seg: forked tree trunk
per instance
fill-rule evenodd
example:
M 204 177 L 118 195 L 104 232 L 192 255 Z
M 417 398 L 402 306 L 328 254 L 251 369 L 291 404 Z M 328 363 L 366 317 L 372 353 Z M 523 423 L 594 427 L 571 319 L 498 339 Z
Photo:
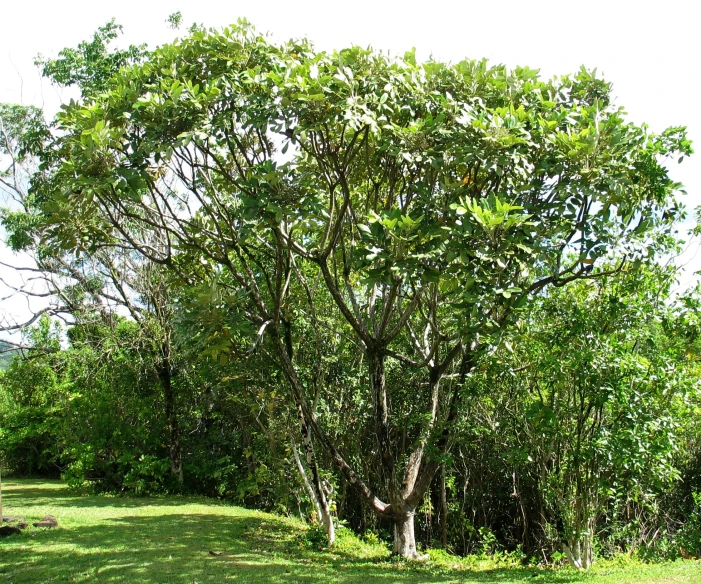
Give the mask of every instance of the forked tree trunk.
M 401 556 L 410 559 L 415 559 L 419 558 L 416 547 L 414 527 L 414 520 L 415 514 L 413 510 L 410 512 L 405 512 L 395 518 L 394 525 L 394 545 L 393 554 Z
M 369 383 L 373 397 L 374 405 L 375 429 L 381 457 L 383 471 L 389 492 L 389 498 L 393 509 L 394 527 L 394 546 L 393 553 L 408 559 L 415 559 L 419 557 L 417 553 L 414 528 L 414 519 L 415 511 L 413 507 L 407 507 L 405 498 L 406 494 L 412 490 L 420 464 L 421 456 L 409 457 L 407 472 L 412 477 L 410 486 L 403 485 L 402 489 L 396 483 L 395 476 L 394 457 L 392 449 L 388 420 L 389 410 L 385 373 L 385 356 L 381 352 L 367 351 L 369 378 Z
M 316 421 L 305 395 L 305 389 L 290 358 L 290 352 L 284 343 L 278 327 L 272 324 L 270 330 L 282 368 L 294 397 L 302 428 L 307 428 L 309 432 L 301 431 L 309 468 L 314 476 L 311 482 L 317 492 L 326 497 L 320 484 L 312 450 L 308 452 L 306 447 L 311 445 L 311 431 L 315 435 L 322 447 L 330 456 L 332 462 L 368 506 L 377 514 L 394 522 L 394 553 L 409 559 L 424 559 L 417 554 L 414 527 L 415 510 L 430 486 L 435 473 L 440 465 L 434 461 L 426 462 L 422 446 L 413 453 L 407 467 L 402 485 L 398 485 L 394 472 L 394 458 L 389 432 L 388 415 L 389 405 L 386 392 L 384 370 L 384 356 L 381 351 L 367 351 L 370 387 L 373 393 L 375 426 L 382 463 L 382 475 L 389 494 L 389 504 L 380 500 L 351 467 Z M 457 394 L 455 392 L 451 406 L 452 413 Z M 439 449 L 445 447 L 439 441 Z M 322 496 L 319 501 L 324 507 Z M 325 272 L 325 278 L 331 277 Z M 448 421 L 453 421 L 449 415 Z
M 577 569 L 585 570 L 591 567 L 593 560 L 593 555 L 592 538 L 587 535 L 582 535 L 584 536 L 572 538 L 568 544 L 563 544 L 563 549 L 568 560 L 571 566 Z
M 576 532 L 569 538 L 567 542 L 563 542 L 563 550 L 571 566 L 577 569 L 584 570 L 590 568 L 593 562 L 593 536 L 595 524 L 594 520 L 588 520 L 587 522 L 577 527 Z

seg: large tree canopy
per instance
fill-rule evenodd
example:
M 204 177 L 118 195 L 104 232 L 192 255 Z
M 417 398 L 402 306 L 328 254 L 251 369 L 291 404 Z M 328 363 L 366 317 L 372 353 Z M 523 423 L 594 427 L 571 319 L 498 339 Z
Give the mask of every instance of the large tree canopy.
M 236 301 L 227 305 L 251 349 L 263 345 L 274 356 L 289 386 L 289 403 L 297 409 L 310 462 L 315 458 L 310 435 L 374 512 L 395 522 L 395 552 L 414 557 L 413 515 L 451 443 L 453 429 L 466 395 L 461 390 L 480 353 L 509 342 L 506 334 L 531 296 L 547 288 L 635 266 L 670 244 L 669 231 L 680 210 L 675 198 L 680 186 L 669 178 L 664 160 L 692 152 L 682 127 L 656 134 L 627 121 L 622 109 L 612 104 L 609 84 L 587 71 L 546 81 L 533 69 L 490 66 L 484 61 L 417 63 L 412 52 L 399 59 L 357 46 L 331 54 L 317 51 L 305 40 L 275 46 L 244 22 L 219 32 L 199 30 L 146 56 L 144 62 L 121 70 L 99 92 L 66 107 L 57 118 L 57 135 L 34 182 L 35 197 L 50 225 L 45 238 L 63 247 L 90 253 L 106 245 L 133 249 L 175 270 L 186 282 L 209 277 L 227 285 Z M 294 347 L 301 313 L 318 329 L 325 313 L 346 324 L 338 330 L 362 354 L 367 404 L 377 440 L 366 449 L 382 467 L 372 485 L 337 445 L 315 408 L 314 381 L 301 367 Z M 387 376 L 387 365 L 424 378 L 415 394 Z M 318 343 L 315 359 L 325 359 L 333 348 Z

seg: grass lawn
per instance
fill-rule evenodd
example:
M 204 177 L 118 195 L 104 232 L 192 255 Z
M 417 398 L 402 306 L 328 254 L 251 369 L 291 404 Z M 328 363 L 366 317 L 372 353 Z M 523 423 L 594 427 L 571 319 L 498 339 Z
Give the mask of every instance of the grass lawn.
M 35 522 L 49 513 L 57 517 L 60 527 L 51 529 L 27 528 L 23 534 L 0 539 L 0 583 L 89 582 L 113 582 L 179 584 L 231 582 L 388 583 L 392 582 L 517 583 L 701 583 L 701 562 L 689 561 L 647 566 L 636 562 L 603 562 L 586 574 L 567 569 L 553 570 L 500 566 L 494 562 L 481 562 L 474 558 L 458 559 L 436 554 L 435 559 L 422 564 L 392 561 L 383 546 L 364 543 L 345 531 L 336 547 L 329 551 L 317 551 L 306 542 L 304 525 L 296 520 L 244 509 L 201 498 L 157 497 L 148 498 L 94 497 L 77 496 L 59 482 L 9 479 L 3 489 L 4 513 Z

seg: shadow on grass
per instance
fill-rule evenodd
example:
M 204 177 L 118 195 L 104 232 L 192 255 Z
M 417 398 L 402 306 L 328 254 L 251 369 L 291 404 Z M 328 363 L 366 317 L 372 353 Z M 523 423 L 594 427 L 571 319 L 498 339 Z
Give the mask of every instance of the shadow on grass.
M 37 481 L 30 479 L 23 479 L 19 481 L 8 481 L 7 486 L 3 486 L 3 502 L 6 507 L 21 507 L 44 506 L 80 508 L 96 508 L 113 507 L 134 508 L 152 506 L 161 506 L 172 507 L 192 504 L 225 505 L 219 501 L 202 497 L 182 496 L 150 496 L 138 497 L 126 495 L 84 495 L 79 490 L 71 489 L 58 482 Z
M 232 517 L 227 515 L 170 514 L 144 517 L 129 516 L 104 520 L 102 525 L 41 531 L 36 531 L 31 546 L 14 545 L 11 552 L 0 542 L 0 565 L 14 583 L 87 581 L 110 582 L 197 583 L 234 581 L 243 582 L 337 582 L 341 583 L 404 582 L 541 582 L 564 583 L 576 581 L 576 575 L 510 569 L 475 572 L 462 570 L 439 573 L 424 566 L 373 560 L 364 560 L 343 551 L 318 552 L 303 546 L 298 530 L 282 520 Z M 12 538 L 15 544 L 27 542 L 28 534 Z
M 289 520 L 230 507 L 208 507 L 212 512 L 179 513 L 173 506 L 194 502 L 186 499 L 143 499 L 143 505 L 169 505 L 161 512 L 153 508 L 153 515 L 145 515 L 143 510 L 131 515 L 120 507 L 140 508 L 142 500 L 131 498 L 106 498 L 103 506 L 100 497 L 72 497 L 70 491 L 57 485 L 26 485 L 7 493 L 19 507 L 46 503 L 48 507 L 64 506 L 65 514 L 70 515 L 69 507 L 75 508 L 74 518 L 89 512 L 89 507 L 119 506 L 118 517 L 92 518 L 90 524 L 46 530 L 30 529 L 22 535 L 0 540 L 0 578 L 19 584 L 46 582 L 136 582 L 159 584 L 181 584 L 231 582 L 265 582 L 356 583 L 483 582 L 506 583 L 545 582 L 562 584 L 580 581 L 581 577 L 575 573 L 504 569 L 481 571 L 455 570 L 391 561 L 379 558 L 362 558 L 351 548 L 338 547 L 325 552 L 315 551 L 306 545 L 302 531 Z

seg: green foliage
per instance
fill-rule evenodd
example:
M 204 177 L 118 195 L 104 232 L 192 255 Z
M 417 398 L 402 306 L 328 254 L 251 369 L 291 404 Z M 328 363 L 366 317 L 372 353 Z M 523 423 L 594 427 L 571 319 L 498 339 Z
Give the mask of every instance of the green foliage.
M 458 324 L 471 331 L 487 306 L 517 304 L 542 267 L 555 279 L 583 271 L 614 246 L 632 259 L 648 257 L 654 249 L 650 235 L 680 215 L 672 194 L 680 187 L 669 179 L 659 160 L 692 152 L 681 128 L 654 135 L 625 121 L 622 111 L 610 105 L 609 86 L 587 71 L 545 83 L 531 70 L 487 66 L 486 62 L 466 61 L 453 66 L 389 58 L 355 47 L 332 54 L 316 53 L 304 43 L 272 46 L 244 22 L 221 32 L 199 32 L 155 51 L 143 65 L 124 70 L 98 102 L 71 105 L 58 121 L 67 134 L 55 153 L 66 161 L 56 176 L 63 194 L 68 188 L 86 209 L 114 195 L 133 201 L 172 170 L 170 165 L 190 146 L 207 158 L 219 149 L 230 165 L 237 156 L 225 148 L 239 129 L 226 121 L 233 116 L 241 125 L 239 139 L 265 160 L 238 168 L 235 174 L 215 172 L 201 196 L 239 217 L 236 238 L 242 244 L 261 230 L 261 221 L 283 221 L 302 238 L 298 243 L 311 249 L 322 242 L 323 210 L 329 206 L 321 159 L 344 151 L 343 167 L 331 179 L 333 188 L 344 188 L 358 214 L 350 267 L 366 285 L 391 282 L 398 273 L 415 282 L 440 283 L 450 303 L 463 308 Z M 372 193 L 393 188 L 386 169 L 408 181 L 395 200 L 369 202 Z M 294 148 L 292 162 L 279 162 L 264 144 L 281 135 L 284 149 Z M 190 226 L 198 231 L 213 221 L 222 228 L 224 216 L 201 217 Z M 562 249 L 569 245 L 578 250 L 573 263 L 561 267 Z M 330 151 L 313 154 L 312 139 L 323 134 Z M 109 151 L 122 153 L 105 165 Z M 492 318 L 478 327 L 496 328 Z M 264 140 L 251 144 L 258 132 Z
M 182 22 L 182 15 L 180 10 L 169 15 L 166 21 L 171 29 L 177 29 L 181 26 Z
M 140 455 L 137 460 L 127 460 L 130 470 L 124 475 L 123 482 L 124 489 L 138 495 L 147 495 L 165 492 L 165 487 L 168 481 L 168 475 L 169 461 L 166 459 L 159 459 L 152 455 Z
M 680 555 L 694 556 L 698 558 L 701 557 L 701 493 L 695 491 L 692 495 L 692 504 L 690 512 L 684 524 L 677 534 L 675 534 L 674 541 L 675 545 L 679 547 L 679 551 Z M 686 554 L 681 554 L 683 549 Z M 676 556 L 676 554 L 671 555 Z
M 4 156 L 12 156 L 12 162 L 16 165 L 22 164 L 30 154 L 38 151 L 45 140 L 50 137 L 49 131 L 42 112 L 38 107 L 0 103 L 0 155 Z M 0 171 L 0 179 L 12 178 L 13 164 Z
M 65 48 L 59 52 L 59 57 L 55 59 L 49 59 L 42 57 L 37 57 L 35 63 L 39 68 L 43 76 L 60 86 L 77 86 L 84 97 L 107 89 L 110 78 L 123 67 L 141 61 L 147 54 L 146 45 L 130 45 L 126 50 L 110 50 L 109 45 L 122 33 L 122 26 L 115 23 L 114 19 L 97 29 L 91 41 L 80 42 L 77 48 Z
M 0 456 L 6 468 L 29 475 L 58 476 L 64 459 L 63 444 L 59 437 L 63 426 L 61 411 L 65 406 L 66 396 L 61 360 L 58 354 L 60 329 L 53 325 L 45 315 L 33 329 L 26 334 L 27 340 L 38 353 L 33 360 L 14 358 L 0 379 L 2 386 L 1 393 L 4 399 L 0 400 Z
M 11 363 L 13 359 L 18 352 L 13 346 L 1 340 L 0 341 L 0 372 L 1 372 L 7 369 Z
M 318 524 L 316 525 L 311 525 L 306 531 L 302 540 L 303 544 L 304 545 L 316 550 L 322 550 L 328 546 L 328 538 L 323 528 Z

